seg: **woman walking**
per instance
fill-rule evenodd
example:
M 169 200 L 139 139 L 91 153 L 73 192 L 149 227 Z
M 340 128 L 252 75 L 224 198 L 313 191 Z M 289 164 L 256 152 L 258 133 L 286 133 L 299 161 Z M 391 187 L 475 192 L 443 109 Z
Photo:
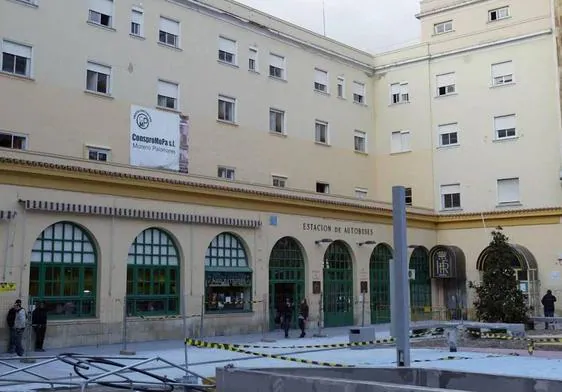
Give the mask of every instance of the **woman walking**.
M 307 303 L 306 298 L 304 298 L 301 302 L 299 310 L 298 320 L 300 329 L 301 329 L 301 333 L 300 338 L 304 338 L 306 334 L 305 332 L 306 322 L 308 320 L 309 312 L 309 307 Z

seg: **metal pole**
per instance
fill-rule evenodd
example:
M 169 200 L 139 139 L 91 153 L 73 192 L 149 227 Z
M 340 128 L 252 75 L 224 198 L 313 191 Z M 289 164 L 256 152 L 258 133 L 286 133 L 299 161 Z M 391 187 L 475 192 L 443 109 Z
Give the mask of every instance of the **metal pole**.
M 127 347 L 127 299 L 126 295 L 123 299 L 123 319 L 122 324 L 123 322 L 122 343 L 122 348 L 120 351 L 120 355 L 136 355 L 136 351 L 129 351 Z
M 397 318 L 394 304 L 396 300 L 395 299 L 396 282 L 395 277 L 395 266 L 394 259 L 389 259 L 389 268 L 390 290 L 390 335 L 395 338 L 396 336 L 396 322 Z
M 183 337 L 184 339 L 188 338 L 187 323 L 186 316 L 187 318 L 187 300 L 186 295 L 182 295 L 182 308 L 183 330 Z M 188 345 L 184 343 L 184 351 L 185 369 L 185 373 L 186 381 L 189 375 L 188 366 Z
M 405 201 L 405 188 L 402 186 L 393 186 L 392 190 L 393 200 L 393 228 L 395 252 L 394 258 L 395 262 L 394 266 L 395 290 L 394 303 L 392 304 L 396 318 L 396 341 L 397 361 L 398 367 L 410 367 L 410 353 L 409 330 L 410 321 L 409 300 L 409 288 L 407 254 L 407 227 Z
M 312 336 L 317 337 L 325 337 L 327 336 L 322 333 L 323 317 L 323 293 L 321 290 L 320 294 L 319 303 L 319 312 L 318 310 L 319 317 L 317 327 L 318 325 L 318 332 Z
M 26 342 L 25 357 L 20 360 L 21 363 L 36 363 L 35 359 L 29 357 L 29 353 L 32 349 L 32 320 L 33 302 L 33 298 L 29 298 L 29 304 L 28 309 L 26 313 Z
M 205 304 L 205 295 L 202 295 L 201 303 L 200 318 L 200 322 L 199 337 L 201 338 L 203 337 L 204 329 L 204 324 Z
M 365 294 L 361 294 L 362 308 L 362 317 L 361 326 L 364 327 L 365 321 Z
M 266 335 L 266 330 L 267 332 L 269 328 L 268 315 L 268 304 L 269 306 L 268 298 L 268 294 L 264 292 L 263 299 L 263 307 L 262 309 L 263 313 L 262 318 L 263 316 L 262 325 L 262 342 L 273 342 L 277 341 L 275 339 L 267 338 Z

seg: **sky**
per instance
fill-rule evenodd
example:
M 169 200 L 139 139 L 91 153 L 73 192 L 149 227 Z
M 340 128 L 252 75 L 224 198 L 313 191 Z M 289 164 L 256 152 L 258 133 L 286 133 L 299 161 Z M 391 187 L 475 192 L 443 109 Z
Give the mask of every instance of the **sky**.
M 325 5 L 326 23 L 326 36 L 365 51 L 372 53 L 379 53 L 414 44 L 419 42 L 419 23 L 415 16 L 419 11 L 419 0 L 235 0 L 239 2 L 323 35 L 323 1 Z

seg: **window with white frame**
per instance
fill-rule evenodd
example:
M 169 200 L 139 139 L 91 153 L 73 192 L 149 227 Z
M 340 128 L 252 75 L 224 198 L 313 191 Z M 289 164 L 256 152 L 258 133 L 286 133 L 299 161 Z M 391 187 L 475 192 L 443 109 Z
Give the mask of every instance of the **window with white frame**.
M 460 184 L 451 184 L 449 185 L 441 185 L 441 206 L 443 210 L 452 209 L 457 209 L 461 208 L 461 197 Z
M 285 188 L 287 183 L 287 177 L 283 176 L 276 175 L 272 175 L 272 186 L 281 188 Z
M 492 64 L 491 68 L 492 78 L 492 82 L 493 86 L 497 86 L 506 84 L 513 83 L 513 61 L 507 61 L 499 63 Z
M 503 7 L 491 10 L 488 13 L 489 17 L 489 21 L 491 22 L 504 19 L 509 18 L 510 15 L 509 10 L 509 6 L 504 6 L 506 7 Z
M 405 190 L 405 204 L 408 206 L 412 206 L 413 201 L 412 192 L 412 188 L 410 187 L 406 187 Z
M 3 148 L 23 150 L 27 149 L 27 138 L 26 136 L 4 131 L 0 131 L 0 147 Z
M 437 92 L 437 96 L 443 96 L 453 94 L 456 92 L 456 74 L 453 72 L 450 73 L 442 74 L 436 76 Z
M 236 99 L 227 96 L 219 95 L 218 102 L 218 120 L 234 123 L 236 119 L 235 107 L 236 103 Z
M 453 30 L 453 22 L 454 21 L 450 20 L 448 21 L 442 22 L 435 24 L 434 25 L 434 34 L 438 35 L 450 32 L 454 31 Z
M 315 142 L 317 143 L 328 144 L 329 142 L 328 127 L 328 123 L 326 122 L 320 121 L 316 121 L 315 124 Z
M 345 79 L 342 77 L 338 77 L 337 80 L 337 96 L 340 98 L 345 98 Z
M 328 72 L 316 68 L 314 69 L 315 75 L 314 86 L 314 90 L 325 93 L 328 93 Z
M 159 42 L 168 45 L 175 47 L 179 47 L 180 27 L 180 22 L 167 18 L 160 16 L 159 33 Z
M 366 198 L 368 194 L 368 190 L 364 188 L 358 188 L 360 187 L 356 188 L 355 189 L 355 197 L 359 199 L 364 199 Z
M 220 178 L 230 180 L 235 180 L 235 168 L 223 166 L 218 166 L 217 175 Z
M 404 103 L 409 102 L 409 94 L 408 83 L 395 83 L 390 85 L 391 91 L 391 104 L 393 104 Z
M 21 76 L 30 77 L 31 75 L 32 47 L 5 40 L 2 43 L 2 71 L 8 73 Z
M 355 103 L 364 104 L 365 104 L 365 84 L 358 82 L 353 82 L 353 99 Z
M 443 147 L 446 146 L 459 145 L 458 132 L 458 123 L 451 123 L 449 124 L 438 125 L 439 141 L 439 145 Z
M 391 137 L 391 153 L 396 153 L 407 152 L 411 150 L 410 141 L 411 138 L 410 131 L 406 130 L 404 131 L 398 131 L 392 132 Z
M 367 153 L 367 137 L 365 132 L 357 130 L 355 130 L 354 133 L 354 150 L 357 152 Z
M 176 83 L 160 80 L 158 80 L 157 99 L 157 105 L 161 107 L 176 110 L 178 110 L 179 106 L 178 104 L 179 98 L 179 85 Z
M 111 67 L 99 64 L 92 62 L 88 62 L 87 67 L 86 90 L 98 93 L 105 94 L 110 94 L 110 89 Z
M 144 13 L 143 9 L 137 7 L 133 7 L 131 11 L 131 23 L 130 34 L 135 36 L 142 37 L 144 36 Z
M 269 76 L 281 79 L 285 79 L 286 75 L 285 70 L 285 58 L 281 56 L 270 53 Z
M 326 194 L 330 192 L 330 186 L 328 183 L 320 182 L 316 182 L 316 192 L 319 193 L 324 193 Z
M 281 134 L 285 133 L 285 112 L 281 110 L 270 108 L 269 115 L 269 128 L 270 132 Z
M 112 27 L 113 21 L 113 13 L 114 5 L 113 0 L 89 0 L 89 11 L 88 20 L 89 22 L 108 27 Z
M 508 178 L 504 179 L 497 179 L 497 190 L 498 204 L 515 203 L 519 203 L 520 199 L 519 188 L 519 178 Z
M 87 146 L 88 159 L 91 160 L 104 162 L 109 161 L 110 151 L 111 150 L 107 149 L 96 147 Z
M 498 116 L 494 118 L 495 133 L 496 139 L 503 139 L 512 138 L 516 137 L 516 118 L 515 114 L 510 114 L 512 115 Z
M 248 66 L 248 70 L 258 72 L 259 68 L 258 67 L 258 50 L 255 48 L 249 48 L 249 53 Z
M 219 37 L 218 60 L 226 63 L 235 65 L 237 62 L 237 41 L 223 37 Z

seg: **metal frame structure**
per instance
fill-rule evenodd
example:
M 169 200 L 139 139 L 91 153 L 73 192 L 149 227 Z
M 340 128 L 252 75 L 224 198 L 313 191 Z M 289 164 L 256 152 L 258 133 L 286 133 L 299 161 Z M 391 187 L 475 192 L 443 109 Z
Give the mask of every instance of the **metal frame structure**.
M 133 390 L 141 392 L 174 391 L 187 389 L 204 392 L 215 388 L 214 381 L 191 371 L 186 367 L 175 364 L 160 357 L 140 358 L 117 356 L 96 356 L 68 353 L 64 353 L 53 357 L 45 356 L 32 358 L 40 361 L 22 367 L 18 367 L 10 363 L 10 360 L 19 360 L 19 358 L 10 358 L 0 359 L 0 365 L 12 369 L 0 374 L 0 388 L 33 384 L 43 384 L 53 389 L 63 387 L 80 388 L 81 392 L 87 391 L 88 387 L 103 386 L 119 390 Z M 40 374 L 32 370 L 54 363 L 65 364 L 74 370 L 75 376 L 69 372 L 69 376 L 50 378 Z M 182 372 L 183 376 L 174 379 L 161 374 L 156 373 L 156 370 L 170 370 L 170 368 L 176 369 Z M 133 374 L 139 374 L 152 381 L 135 379 Z M 155 367 L 158 362 L 162 362 L 165 366 Z M 128 361 L 127 364 L 117 361 Z M 22 373 L 29 377 L 24 377 Z

